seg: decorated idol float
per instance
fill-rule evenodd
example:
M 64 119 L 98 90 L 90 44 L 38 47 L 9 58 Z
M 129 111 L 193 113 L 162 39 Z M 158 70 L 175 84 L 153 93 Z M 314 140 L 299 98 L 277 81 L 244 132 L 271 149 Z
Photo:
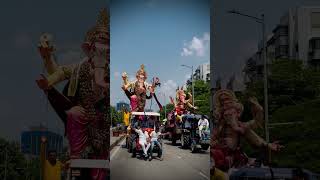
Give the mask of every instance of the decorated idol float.
M 42 75 L 37 81 L 38 86 L 45 92 L 51 105 L 64 123 L 65 127 L 65 134 L 69 143 L 69 150 L 71 161 L 71 166 L 85 167 L 89 162 L 84 160 L 92 160 L 91 167 L 87 167 L 80 170 L 82 179 L 103 180 L 107 178 L 107 168 L 103 165 L 109 158 L 109 132 L 110 126 L 109 107 L 109 66 L 110 62 L 109 57 L 109 14 L 105 8 L 100 13 L 95 26 L 89 29 L 86 34 L 82 46 L 85 57 L 75 64 L 63 65 L 58 65 L 54 57 L 55 49 L 52 45 L 52 40 L 48 34 L 43 34 L 40 39 L 39 49 L 45 68 L 47 75 Z M 61 93 L 54 86 L 64 81 L 68 82 Z
M 264 124 L 264 112 L 262 107 L 254 97 L 249 98 L 248 100 L 251 105 L 251 109 L 253 120 L 245 121 L 241 121 L 241 115 L 243 111 L 243 106 L 236 97 L 233 91 L 225 89 L 221 89 L 216 92 L 214 96 L 214 113 L 215 123 L 211 141 L 211 157 L 213 157 L 215 168 L 227 172 L 231 169 L 235 169 L 248 166 L 250 165 L 249 159 L 243 151 L 240 145 L 240 140 L 244 139 L 254 148 L 269 151 L 279 151 L 283 147 L 276 142 L 268 143 L 254 131 L 259 128 L 262 129 Z

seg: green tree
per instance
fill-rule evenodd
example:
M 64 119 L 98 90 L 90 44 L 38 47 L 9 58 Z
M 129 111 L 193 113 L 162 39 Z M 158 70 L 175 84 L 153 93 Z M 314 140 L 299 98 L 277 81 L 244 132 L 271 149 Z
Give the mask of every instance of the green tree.
M 111 111 L 112 125 L 115 126 L 119 123 L 122 123 L 123 121 L 123 117 L 122 117 L 120 112 L 116 111 L 116 108 L 112 106 L 110 106 Z
M 25 178 L 25 162 L 26 162 L 24 157 L 20 150 L 18 143 L 14 142 L 9 142 L 1 138 L 0 139 L 0 166 L 1 170 L 0 171 L 0 179 L 4 179 L 5 175 L 5 168 L 7 175 L 7 179 L 14 180 L 26 179 Z
M 193 94 L 195 102 L 194 103 L 197 108 L 198 106 L 198 110 L 195 112 L 199 114 L 210 115 L 210 84 L 202 80 L 197 80 L 195 81 L 194 82 L 194 94 L 195 92 L 194 96 Z M 187 88 L 187 91 L 191 93 L 192 93 L 192 87 L 190 84 Z
M 281 142 L 286 148 L 278 154 L 273 154 L 273 161 L 280 166 L 285 167 L 303 167 L 320 173 L 319 159 L 320 155 L 318 151 L 314 150 L 320 148 L 317 142 L 319 138 L 320 123 L 318 120 L 320 116 L 319 110 L 320 106 L 320 101 L 319 97 L 320 93 L 320 70 L 309 66 L 304 66 L 300 60 L 277 59 L 273 61 L 269 68 L 270 72 L 268 79 L 269 83 L 268 92 L 270 123 L 303 122 L 298 124 L 294 123 L 290 125 L 286 125 L 276 126 L 270 129 L 270 140 L 281 140 Z M 249 108 L 246 102 L 246 97 L 253 95 L 257 97 L 260 103 L 263 104 L 263 81 L 260 81 L 248 84 L 243 96 L 240 98 L 247 110 Z M 245 145 L 245 149 L 249 156 L 258 156 L 259 153 L 253 149 Z M 250 111 L 245 111 L 243 115 L 244 119 L 250 119 Z
M 161 120 L 162 119 L 165 119 L 166 117 L 165 112 L 165 110 L 167 114 L 173 110 L 174 109 L 174 105 L 172 104 L 167 104 L 164 106 L 163 107 L 161 111 L 159 111 Z

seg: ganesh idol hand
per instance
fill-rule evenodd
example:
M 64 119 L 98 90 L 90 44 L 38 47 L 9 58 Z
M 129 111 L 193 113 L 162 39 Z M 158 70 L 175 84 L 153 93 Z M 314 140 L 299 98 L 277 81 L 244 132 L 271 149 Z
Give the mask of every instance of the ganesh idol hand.
M 279 151 L 283 148 L 286 146 L 284 146 L 279 144 L 279 141 L 275 141 L 275 142 L 268 144 L 268 148 L 269 146 L 270 150 L 275 151 Z
M 252 105 L 252 113 L 256 114 L 256 113 L 264 111 L 263 110 L 263 108 L 259 103 L 257 99 L 258 98 L 252 97 L 251 98 L 250 96 L 249 101 Z

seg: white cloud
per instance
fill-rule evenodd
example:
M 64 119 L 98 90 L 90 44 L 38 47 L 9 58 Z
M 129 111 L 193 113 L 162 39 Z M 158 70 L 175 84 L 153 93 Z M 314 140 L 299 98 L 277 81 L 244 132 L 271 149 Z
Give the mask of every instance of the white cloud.
M 184 47 L 182 49 L 181 56 L 190 56 L 194 55 L 200 57 L 202 57 L 206 55 L 210 47 L 210 34 L 208 33 L 204 33 L 202 37 L 199 38 L 199 37 L 194 36 L 190 42 L 186 43 L 184 43 Z
M 185 80 L 189 80 L 191 78 L 191 74 L 186 74 L 185 76 Z
M 165 94 L 165 104 L 169 103 L 169 98 L 170 96 L 174 98 L 175 97 L 175 93 L 178 85 L 175 81 L 171 80 L 166 80 L 168 81 L 163 82 L 161 85 L 160 89 L 159 89 L 157 94 L 162 97 L 161 100 L 163 104 L 163 97 Z

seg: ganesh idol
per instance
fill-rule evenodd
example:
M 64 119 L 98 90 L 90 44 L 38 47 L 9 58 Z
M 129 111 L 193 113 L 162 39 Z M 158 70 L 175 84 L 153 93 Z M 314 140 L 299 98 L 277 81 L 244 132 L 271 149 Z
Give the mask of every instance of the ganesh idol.
M 86 34 L 82 47 L 85 57 L 76 63 L 67 65 L 58 65 L 54 58 L 54 49 L 49 37 L 45 34 L 40 38 L 39 51 L 44 63 L 45 68 L 47 72 L 47 76 L 42 75 L 37 81 L 38 86 L 45 92 L 53 108 L 65 124 L 65 133 L 68 139 L 69 143 L 70 159 L 109 159 L 109 135 L 110 119 L 108 111 L 109 101 L 109 66 L 110 62 L 109 57 L 109 16 L 107 10 L 103 9 L 100 13 L 96 24 Z M 104 169 L 84 169 L 87 173 L 88 179 L 95 180 L 99 180 L 106 179 L 108 172 Z M 59 83 L 66 80 L 67 83 L 62 93 L 57 91 L 54 86 Z
M 176 116 L 176 120 L 180 122 L 182 121 L 182 117 L 185 113 L 186 114 L 191 111 L 197 110 L 197 107 L 193 106 L 192 103 L 192 95 L 190 92 L 186 94 L 182 86 L 179 90 L 179 86 L 176 91 L 176 97 L 175 101 L 171 96 L 170 99 L 172 105 L 173 103 L 174 107 L 174 115 Z
M 161 110 L 161 106 L 158 101 L 155 94 L 155 90 L 156 86 L 160 85 L 159 80 L 158 78 L 154 78 L 152 84 L 150 84 L 146 82 L 147 76 L 147 74 L 145 70 L 144 65 L 141 65 L 139 70 L 136 73 L 136 80 L 132 82 L 129 82 L 127 73 L 125 71 L 122 75 L 123 83 L 122 88 L 129 99 L 130 99 L 131 111 L 136 112 L 144 112 L 145 105 L 147 99 L 151 99 L 153 97 L 155 98 Z
M 244 109 L 243 106 L 232 91 L 225 89 L 221 89 L 215 93 L 214 98 L 214 105 L 215 109 L 214 113 L 215 121 L 215 125 L 211 140 L 211 154 L 214 160 L 215 167 L 223 171 L 227 172 L 231 168 L 238 168 L 246 166 L 249 162 L 247 157 L 240 146 L 240 140 L 243 139 L 247 141 L 252 147 L 259 149 L 265 149 L 269 151 L 279 151 L 284 147 L 277 142 L 269 143 L 262 138 L 253 131 L 258 128 L 263 128 L 264 120 L 264 113 L 262 106 L 260 105 L 255 97 L 250 97 L 248 100 L 251 105 L 253 120 L 245 121 L 241 121 L 241 115 Z

